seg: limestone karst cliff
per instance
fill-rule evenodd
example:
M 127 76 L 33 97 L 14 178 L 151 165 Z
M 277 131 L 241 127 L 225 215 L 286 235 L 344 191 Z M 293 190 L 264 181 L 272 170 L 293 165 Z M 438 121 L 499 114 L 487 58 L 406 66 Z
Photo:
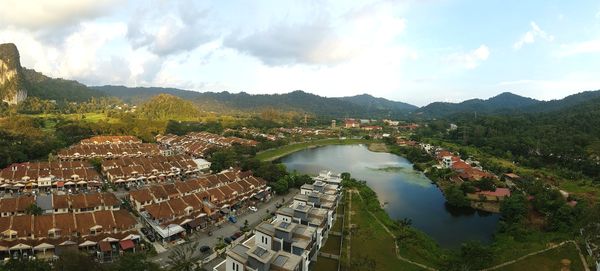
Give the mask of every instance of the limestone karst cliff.
M 9 104 L 16 104 L 21 102 L 26 99 L 27 95 L 26 81 L 23 74 L 18 50 L 14 43 L 8 43 L 4 44 L 0 44 L 0 99 Z

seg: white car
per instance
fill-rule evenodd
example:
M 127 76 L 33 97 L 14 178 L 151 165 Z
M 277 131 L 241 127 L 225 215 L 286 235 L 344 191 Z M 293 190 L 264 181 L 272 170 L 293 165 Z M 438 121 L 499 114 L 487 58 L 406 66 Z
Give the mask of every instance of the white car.
M 257 212 L 259 210 L 254 206 L 250 206 L 249 209 L 254 212 Z

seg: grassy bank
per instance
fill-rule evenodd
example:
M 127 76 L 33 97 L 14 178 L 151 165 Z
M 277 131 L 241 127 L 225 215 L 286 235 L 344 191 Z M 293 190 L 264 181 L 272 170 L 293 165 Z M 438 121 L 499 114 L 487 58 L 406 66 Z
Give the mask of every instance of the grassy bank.
M 365 270 L 372 268 L 371 270 L 424 270 L 420 267 L 401 258 L 403 258 L 435 268 L 439 266 L 445 251 L 438 246 L 435 241 L 423 233 L 408 225 L 403 225 L 391 219 L 387 213 L 381 208 L 376 193 L 364 183 L 345 181 L 347 206 L 352 208 L 347 208 L 345 215 L 349 217 L 346 221 L 348 229 L 352 225 L 349 243 L 350 247 L 350 256 L 348 260 L 346 242 L 342 250 L 342 270 Z M 398 250 L 396 253 L 396 240 L 398 245 Z M 354 191 L 353 194 L 347 191 Z
M 257 153 L 256 158 L 263 161 L 272 161 L 290 154 L 304 149 L 312 148 L 321 146 L 332 145 L 341 145 L 364 144 L 378 142 L 378 141 L 362 139 L 340 139 L 335 138 L 331 139 L 326 139 L 304 142 L 287 145 L 278 148 L 266 150 L 261 152 Z
M 566 259 L 570 261 L 570 265 L 569 266 L 571 271 L 585 271 L 584 267 L 578 254 L 575 245 L 571 244 L 568 244 L 561 247 L 553 249 L 543 253 L 529 257 L 525 259 L 498 269 L 500 271 L 514 271 L 537 270 L 542 271 L 559 270 L 563 267 L 562 260 Z

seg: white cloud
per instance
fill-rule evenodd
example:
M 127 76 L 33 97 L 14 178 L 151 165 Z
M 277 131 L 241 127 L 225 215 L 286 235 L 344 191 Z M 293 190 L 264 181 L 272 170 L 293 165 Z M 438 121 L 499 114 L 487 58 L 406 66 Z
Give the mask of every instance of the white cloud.
M 406 29 L 406 20 L 398 17 L 391 12 L 387 3 L 376 5 L 370 5 L 357 9 L 353 9 L 341 15 L 323 14 L 317 18 L 304 22 L 286 23 L 282 22 L 272 23 L 271 26 L 245 35 L 235 32 L 225 38 L 224 45 L 260 59 L 264 63 L 272 66 L 301 64 L 318 65 L 335 65 L 358 58 L 382 47 L 393 47 L 393 40 Z
M 559 56 L 564 57 L 576 55 L 581 54 L 600 53 L 600 39 L 595 39 L 597 40 L 592 40 L 581 42 L 561 45 L 561 49 L 559 55 Z
M 520 49 L 526 44 L 531 44 L 535 42 L 536 38 L 537 38 L 548 41 L 553 41 L 555 37 L 551 35 L 542 30 L 536 23 L 532 21 L 530 24 L 531 26 L 531 30 L 527 32 L 517 41 L 513 44 L 513 48 L 516 50 Z
M 214 27 L 210 25 L 208 18 L 209 11 L 208 8 L 200 6 L 198 2 L 190 1 L 170 1 L 166 2 L 156 1 L 150 1 L 150 6 L 147 2 L 142 2 L 140 7 L 131 18 L 128 25 L 127 37 L 134 48 L 146 47 L 156 55 L 163 56 L 189 51 L 194 49 L 202 44 L 210 41 L 217 36 L 210 30 Z
M 448 56 L 445 59 L 448 63 L 468 69 L 473 69 L 479 66 L 481 62 L 487 60 L 490 54 L 489 48 L 484 44 L 474 50 L 469 52 L 465 52 L 455 53 Z
M 0 23 L 20 28 L 24 28 L 32 30 L 39 30 L 43 28 L 51 28 L 68 26 L 87 18 L 93 18 L 106 13 L 110 8 L 114 6 L 115 0 L 79 0 L 75 1 L 67 0 L 54 0 L 50 1 L 42 0 L 3 0 L 0 12 Z

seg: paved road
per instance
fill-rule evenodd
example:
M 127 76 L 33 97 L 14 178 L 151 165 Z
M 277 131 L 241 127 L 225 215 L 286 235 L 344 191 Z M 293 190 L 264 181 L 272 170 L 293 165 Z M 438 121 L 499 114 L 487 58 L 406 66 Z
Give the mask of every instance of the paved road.
M 206 245 L 212 248 L 218 243 L 218 236 L 225 237 L 230 236 L 241 229 L 245 220 L 248 220 L 249 226 L 252 228 L 260 223 L 267 215 L 266 209 L 272 212 L 277 209 L 275 205 L 282 202 L 282 197 L 286 202 L 290 202 L 298 191 L 296 190 L 290 190 L 290 193 L 284 196 L 275 196 L 268 202 L 259 204 L 257 212 L 248 211 L 244 214 L 238 216 L 238 220 L 236 224 L 226 222 L 219 228 L 213 229 L 212 236 L 208 236 L 208 234 L 203 232 L 198 232 L 188 235 L 192 241 L 181 245 L 182 246 L 199 246 Z M 173 248 L 173 246 L 166 251 L 155 256 L 152 260 L 157 263 L 163 268 L 167 266 L 168 258 Z M 193 256 L 209 256 L 207 255 L 201 255 L 200 251 L 195 251 Z

